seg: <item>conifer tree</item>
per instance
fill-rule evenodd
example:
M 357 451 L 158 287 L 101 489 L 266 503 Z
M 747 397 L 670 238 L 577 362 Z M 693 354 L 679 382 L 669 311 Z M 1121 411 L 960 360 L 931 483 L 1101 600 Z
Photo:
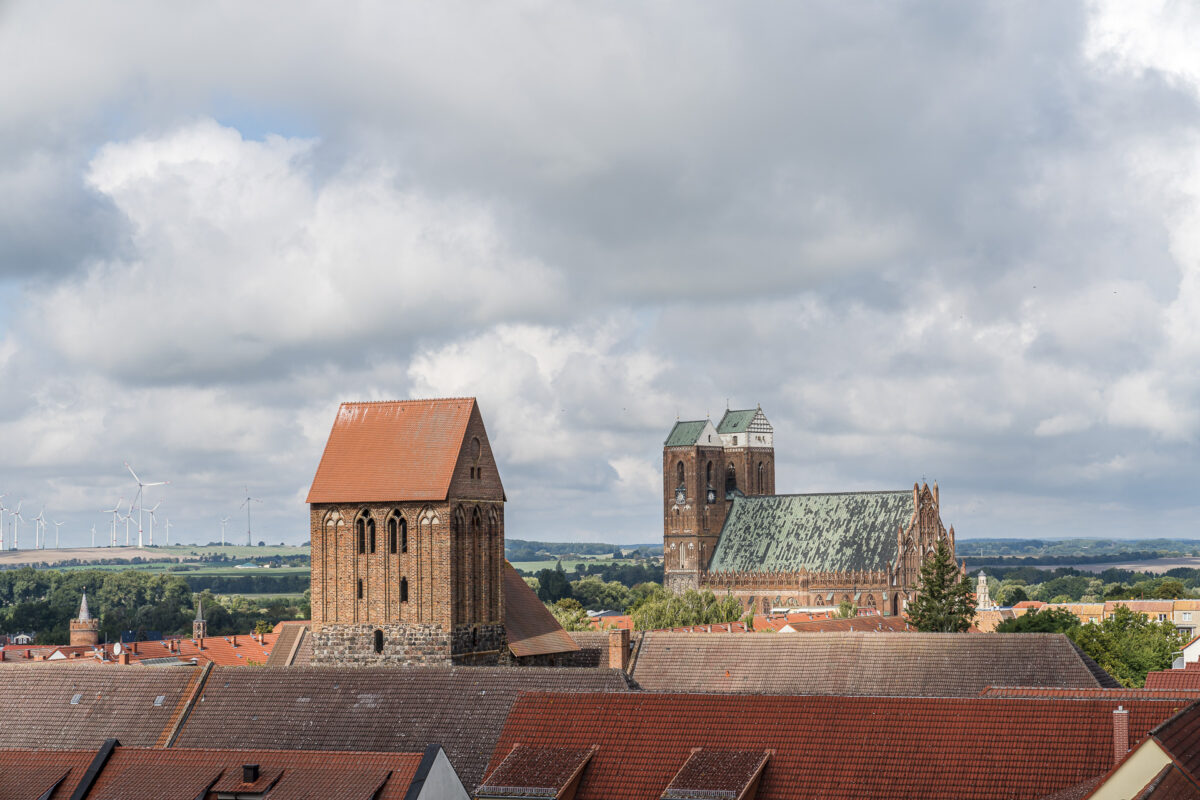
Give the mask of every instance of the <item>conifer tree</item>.
M 939 541 L 935 553 L 922 564 L 916 600 L 908 605 L 906 612 L 908 622 L 922 632 L 967 632 L 975 615 L 974 599 L 969 582 L 964 579 L 956 563 L 944 541 Z

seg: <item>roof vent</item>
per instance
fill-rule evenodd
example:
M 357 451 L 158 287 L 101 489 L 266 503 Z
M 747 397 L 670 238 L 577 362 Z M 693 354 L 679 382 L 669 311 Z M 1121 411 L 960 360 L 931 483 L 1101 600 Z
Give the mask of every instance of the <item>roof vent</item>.
M 82 695 L 78 693 L 73 695 L 70 701 L 70 705 L 77 705 L 81 702 Z
M 257 782 L 259 775 L 259 764 L 243 764 L 243 783 L 251 784 Z
M 154 702 L 154 706 L 159 707 L 163 705 L 165 699 L 165 695 L 160 695 L 155 698 Z

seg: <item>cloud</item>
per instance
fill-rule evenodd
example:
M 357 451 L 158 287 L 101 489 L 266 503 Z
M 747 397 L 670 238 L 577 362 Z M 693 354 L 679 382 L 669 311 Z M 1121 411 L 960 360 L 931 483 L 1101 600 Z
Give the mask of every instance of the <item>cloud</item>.
M 96 367 L 134 381 L 242 374 L 292 349 L 341 350 L 363 340 L 409 339 L 522 313 L 538 314 L 561 296 L 557 277 L 543 265 L 512 252 L 487 208 L 480 203 L 433 198 L 399 185 L 391 167 L 353 163 L 318 185 L 311 171 L 314 142 L 271 136 L 261 142 L 244 140 L 235 130 L 205 119 L 156 137 L 106 145 L 91 163 L 87 181 L 125 216 L 132 231 L 128 257 L 96 261 L 82 280 L 62 283 L 35 306 L 34 316 L 53 315 L 58 322 L 48 331 L 50 345 L 72 363 Z

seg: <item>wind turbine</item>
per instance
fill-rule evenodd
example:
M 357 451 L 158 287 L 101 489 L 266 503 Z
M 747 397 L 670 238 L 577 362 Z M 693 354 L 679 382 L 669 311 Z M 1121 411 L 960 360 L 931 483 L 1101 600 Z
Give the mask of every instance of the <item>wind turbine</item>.
M 44 531 L 46 521 L 44 517 L 44 505 L 38 515 L 34 518 L 35 526 L 35 549 L 44 549 L 45 542 L 44 539 Z
M 91 530 L 92 537 L 91 540 L 91 545 L 94 549 L 95 546 L 96 527 L 94 523 Z
M 170 524 L 169 517 L 165 516 L 164 519 L 164 527 L 165 529 L 163 546 L 169 546 L 169 540 Z
M 60 527 L 65 523 L 57 521 L 52 522 L 56 527 L 56 549 L 60 549 Z
M 4 551 L 4 513 L 10 510 L 3 504 L 2 500 L 7 495 L 0 495 L 0 552 Z
M 248 547 L 252 545 L 250 514 L 251 502 L 258 502 L 262 504 L 263 500 L 251 497 L 248 492 L 248 487 L 246 487 L 247 496 L 239 508 L 245 507 L 247 512 L 247 535 Z
M 141 501 L 144 488 L 151 486 L 166 485 L 170 481 L 156 482 L 142 482 L 138 475 L 133 470 L 129 463 L 125 461 L 125 465 L 137 483 L 138 489 L 135 499 L 131 504 L 130 515 L 132 512 L 133 503 L 137 504 L 139 513 L 138 526 L 138 547 L 141 548 L 143 544 L 142 512 Z
M 126 525 L 126 537 L 125 546 L 130 546 L 130 524 L 132 517 L 133 504 L 131 500 L 128 513 L 122 518 Z
M 230 517 L 226 517 L 220 520 L 221 526 L 221 545 L 225 547 L 225 527 L 227 522 L 229 521 Z
M 23 500 L 19 501 L 18 505 L 11 515 L 13 519 L 13 536 L 12 549 L 14 550 L 18 549 L 19 535 L 19 524 L 24 522 L 23 517 L 20 512 Z
M 117 545 L 117 524 L 119 516 L 119 509 L 123 500 L 123 496 L 118 501 L 114 508 L 109 510 L 103 510 L 103 513 L 109 513 L 113 514 L 113 518 L 111 522 L 110 531 L 110 541 L 109 546 L 113 547 Z
M 154 547 L 153 530 L 154 530 L 155 514 L 156 509 L 161 505 L 161 501 L 155 504 L 151 509 L 147 509 L 147 512 L 150 516 L 149 539 L 149 546 Z

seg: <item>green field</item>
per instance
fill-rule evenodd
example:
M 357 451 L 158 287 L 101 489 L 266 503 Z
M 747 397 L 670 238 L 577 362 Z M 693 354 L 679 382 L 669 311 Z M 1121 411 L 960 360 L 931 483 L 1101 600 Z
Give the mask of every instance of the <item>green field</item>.
M 112 571 L 135 570 L 153 572 L 167 572 L 184 576 L 231 575 L 278 575 L 307 573 L 311 570 L 306 566 L 290 567 L 292 566 L 253 569 L 240 569 L 234 566 L 225 566 L 199 565 L 192 569 L 171 569 L 178 566 L 178 562 L 154 562 L 150 563 L 124 564 L 91 564 L 54 567 L 60 570 L 101 570 Z

